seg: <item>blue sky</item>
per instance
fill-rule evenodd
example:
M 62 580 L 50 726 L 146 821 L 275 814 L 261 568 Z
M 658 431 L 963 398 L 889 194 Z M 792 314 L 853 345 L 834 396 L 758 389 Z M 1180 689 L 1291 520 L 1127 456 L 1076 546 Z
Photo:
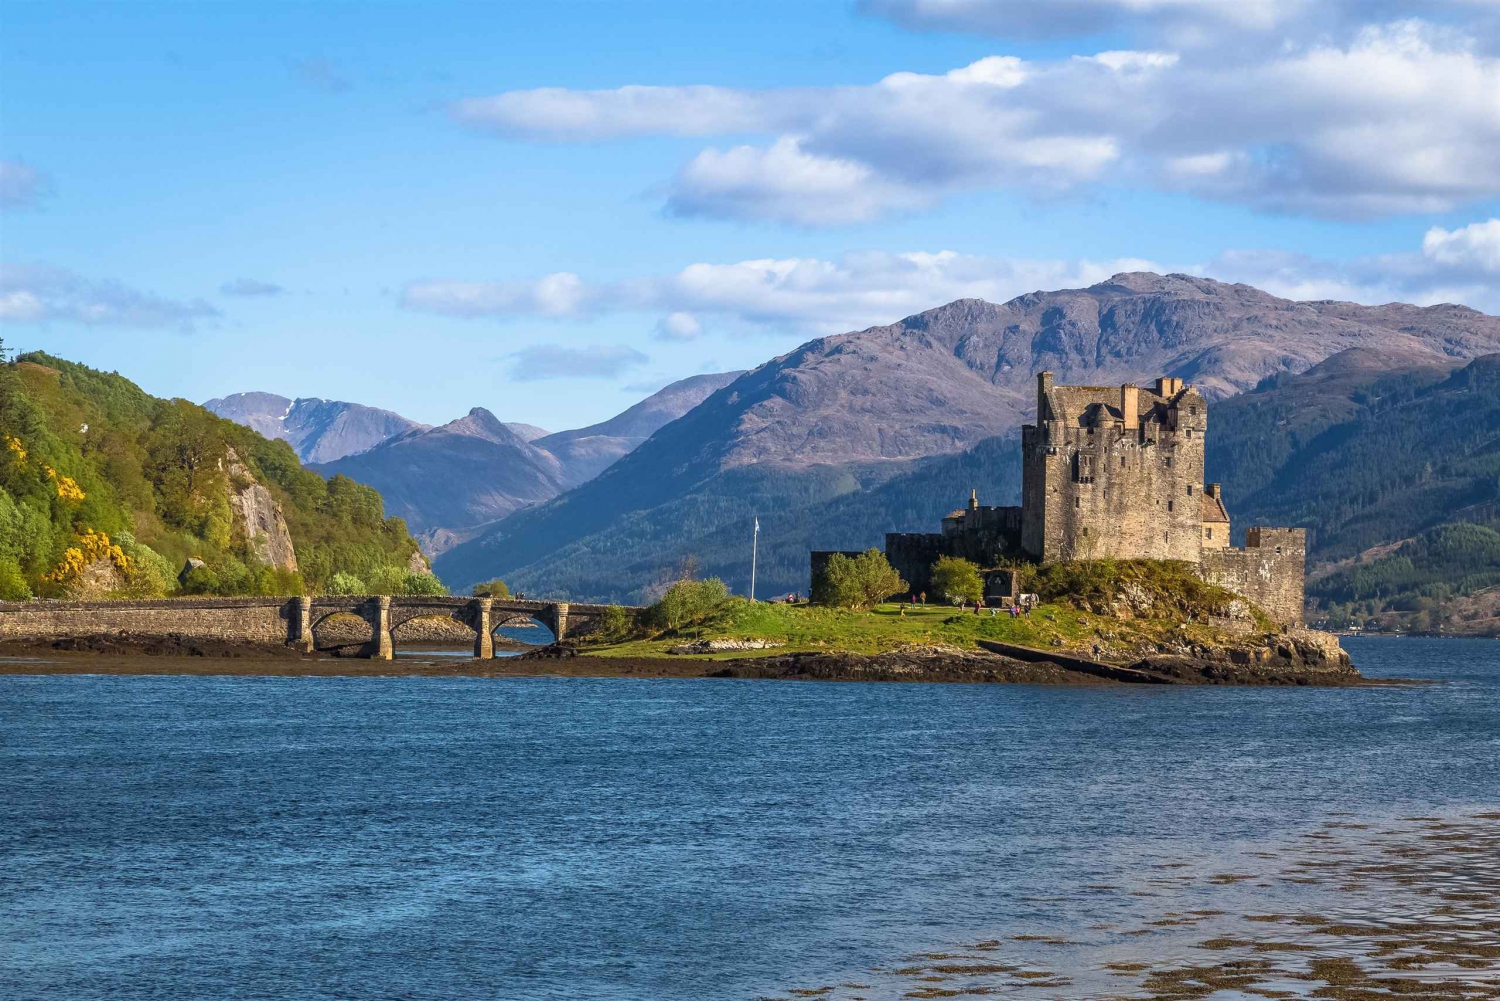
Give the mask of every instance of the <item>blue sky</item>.
M 0 18 L 0 334 L 10 348 L 40 348 L 130 376 L 150 392 L 199 400 L 243 390 L 354 400 L 437 424 L 482 405 L 503 418 L 559 429 L 604 419 L 675 377 L 754 365 L 811 337 L 897 319 L 967 294 L 1002 300 L 1032 289 L 1087 284 L 1124 269 L 1186 270 L 1295 297 L 1457 302 L 1500 312 L 1500 63 L 1493 6 L 1471 2 L 1130 0 L 988 3 L 976 0 L 786 3 L 319 4 L 7 4 Z

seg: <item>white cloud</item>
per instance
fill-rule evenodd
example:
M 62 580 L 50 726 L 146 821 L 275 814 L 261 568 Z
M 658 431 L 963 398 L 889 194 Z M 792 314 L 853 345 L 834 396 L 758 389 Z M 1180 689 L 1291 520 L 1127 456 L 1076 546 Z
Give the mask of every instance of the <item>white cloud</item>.
M 1500 315 L 1500 219 L 1490 219 L 1453 230 L 1434 227 L 1425 234 L 1420 250 L 1366 256 L 1345 261 L 1322 261 L 1300 254 L 1277 250 L 1229 250 L 1207 264 L 1184 269 L 1227 281 L 1246 282 L 1283 297 L 1295 299 L 1336 299 L 1372 304 L 1401 301 L 1424 305 L 1456 303 Z
M 50 191 L 50 182 L 46 175 L 21 160 L 0 160 L 0 209 L 9 210 L 35 207 Z
M 706 215 L 724 218 L 771 219 L 805 225 L 828 225 L 868 221 L 893 210 L 925 207 L 935 200 L 933 194 L 879 177 L 874 169 L 857 161 L 806 154 L 796 138 L 784 137 L 768 148 L 742 146 L 724 151 L 708 148 L 683 167 L 672 187 L 667 206 L 672 213 L 684 216 Z
M 177 301 L 138 291 L 114 281 L 88 279 L 66 269 L 40 265 L 0 264 L 0 321 L 18 323 L 71 322 L 91 326 L 192 329 L 196 321 L 220 317 L 220 311 L 202 300 Z
M 697 339 L 702 333 L 702 325 L 693 314 L 681 311 L 674 311 L 662 318 L 657 324 L 656 335 L 661 340 L 684 342 Z
M 1477 222 L 1452 231 L 1435 226 L 1428 230 L 1423 239 L 1422 254 L 1439 264 L 1450 267 L 1472 269 L 1493 275 L 1500 275 L 1500 217 L 1481 222 Z
M 1130 258 L 1068 260 L 996 258 L 954 252 L 856 252 L 834 260 L 811 258 L 756 259 L 729 263 L 698 262 L 671 273 L 596 284 L 568 275 L 578 283 L 574 316 L 621 313 L 667 314 L 657 323 L 657 338 L 680 341 L 700 336 L 704 327 L 725 332 L 754 328 L 805 335 L 836 333 L 890 322 L 957 299 L 979 298 L 998 303 L 1032 291 L 1084 287 L 1126 271 L 1188 272 L 1231 282 L 1244 282 L 1291 299 L 1340 299 L 1366 303 L 1405 301 L 1425 305 L 1449 301 L 1500 314 L 1500 218 L 1452 230 L 1431 229 L 1418 249 L 1333 262 L 1275 249 L 1229 249 L 1207 262 L 1159 262 Z M 530 281 L 431 283 L 432 288 L 411 286 L 403 300 L 409 308 L 469 317 L 513 318 L 543 314 L 533 289 L 557 276 Z M 454 287 L 470 290 L 455 304 L 432 291 Z
M 488 282 L 444 281 L 422 281 L 409 284 L 402 293 L 401 306 L 415 310 L 464 317 L 475 317 L 524 313 L 552 316 L 563 316 L 579 311 L 585 304 L 589 292 L 576 274 L 556 273 L 535 281 Z
M 727 318 L 735 323 L 813 333 L 830 333 L 887 322 L 958 298 L 982 298 L 999 302 L 1035 289 L 1089 285 L 1122 270 L 1151 270 L 1153 262 L 1131 259 L 1096 261 L 1007 260 L 958 254 L 952 251 L 896 253 L 870 251 L 850 254 L 837 261 L 803 258 L 749 260 L 729 264 L 695 263 L 671 274 L 636 278 L 614 283 L 582 286 L 578 313 L 652 311 L 670 314 L 658 326 L 658 336 L 682 340 L 701 328 L 703 315 Z M 409 287 L 402 301 L 409 308 L 466 317 L 513 317 L 539 314 L 536 295 L 526 292 L 528 282 L 441 282 Z M 457 300 L 443 297 L 451 287 L 465 290 Z M 529 284 L 536 287 L 552 279 L 550 275 Z
M 639 366 L 649 361 L 647 356 L 629 347 L 600 345 L 581 348 L 573 348 L 555 345 L 538 345 L 523 349 L 510 355 L 511 365 L 510 375 L 514 381 L 534 381 L 554 379 L 599 378 L 615 378 L 628 368 Z
M 1293 38 L 1245 53 L 1228 49 L 1120 50 L 1048 61 L 994 55 L 942 74 L 897 72 L 871 84 L 773 90 L 630 86 L 601 91 L 529 90 L 461 101 L 452 110 L 459 122 L 508 137 L 559 142 L 596 142 L 639 136 L 763 135 L 765 142 L 704 149 L 682 166 L 667 188 L 667 208 L 676 214 L 780 221 L 806 225 L 842 225 L 922 208 L 960 191 L 1007 188 L 1050 197 L 1103 183 L 1153 186 L 1278 211 L 1342 217 L 1439 210 L 1500 194 L 1500 63 L 1458 30 L 1403 20 L 1305 44 Z M 1058 8 L 1178 11 L 1223 21 L 1231 8 L 1262 11 L 1249 19 L 1275 25 L 1297 4 L 1176 4 L 1138 0 L 1113 5 L 1081 1 Z

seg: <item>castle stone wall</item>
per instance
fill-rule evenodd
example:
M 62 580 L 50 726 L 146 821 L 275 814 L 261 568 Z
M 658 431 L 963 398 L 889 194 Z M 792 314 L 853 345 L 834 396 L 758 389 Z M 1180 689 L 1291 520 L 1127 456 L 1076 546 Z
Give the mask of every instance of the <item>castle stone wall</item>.
M 1306 553 L 1306 531 L 1302 529 L 1278 528 L 1250 528 L 1244 548 L 1204 549 L 1199 574 L 1207 581 L 1243 596 L 1256 604 L 1272 619 L 1283 625 L 1299 625 L 1303 617 Z

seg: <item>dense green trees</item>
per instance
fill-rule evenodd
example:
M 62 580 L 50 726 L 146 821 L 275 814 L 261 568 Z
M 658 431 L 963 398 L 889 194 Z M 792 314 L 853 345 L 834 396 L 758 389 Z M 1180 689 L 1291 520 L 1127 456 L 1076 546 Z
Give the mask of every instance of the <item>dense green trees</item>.
M 179 591 L 177 573 L 191 555 L 206 564 L 189 574 L 179 590 L 201 594 L 286 594 L 329 589 L 336 575 L 352 576 L 379 593 L 433 593 L 442 587 L 430 574 L 411 574 L 407 568 L 416 546 L 401 519 L 385 518 L 379 494 L 342 476 L 327 480 L 303 468 L 286 442 L 272 441 L 185 401 L 155 399 L 124 378 L 36 352 L 0 364 L 0 599 L 66 594 L 77 585 L 80 565 L 112 563 L 112 591 L 124 595 L 161 595 Z M 281 506 L 297 552 L 298 574 L 259 565 L 230 508 L 231 470 L 236 462 L 268 489 Z
M 862 610 L 871 608 L 883 601 L 906 590 L 907 584 L 892 567 L 880 551 L 872 548 L 853 558 L 837 553 L 832 555 L 823 571 L 813 581 L 811 598 L 814 602 L 834 607 Z

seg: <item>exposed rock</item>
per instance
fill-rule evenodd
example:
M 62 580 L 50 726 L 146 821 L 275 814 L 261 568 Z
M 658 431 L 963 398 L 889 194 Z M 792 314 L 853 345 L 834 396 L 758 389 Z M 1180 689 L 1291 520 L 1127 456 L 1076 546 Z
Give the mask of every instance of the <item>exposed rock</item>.
M 1297 628 L 1285 632 L 1268 634 L 1243 642 L 1219 646 L 1187 643 L 1161 643 L 1159 652 L 1141 658 L 1129 666 L 1134 669 L 1189 683 L 1253 685 L 1306 685 L 1329 686 L 1356 684 L 1364 680 L 1341 647 L 1337 636 L 1316 630 Z
M 107 558 L 101 558 L 93 561 L 84 566 L 75 579 L 69 583 L 67 590 L 67 598 L 85 600 L 106 598 L 110 593 L 120 591 L 127 584 L 123 575 L 113 561 Z
M 205 561 L 197 557 L 188 557 L 178 575 L 178 580 L 179 584 L 185 584 L 189 575 L 195 570 L 202 568 L 206 565 Z
M 732 639 L 722 638 L 703 640 L 670 648 L 669 653 L 678 655 L 699 654 L 722 652 L 772 649 L 786 646 L 786 642 L 762 639 Z
M 431 574 L 431 565 L 421 551 L 414 551 L 408 561 L 407 570 L 409 573 L 420 574 Z
M 232 448 L 226 454 L 225 468 L 229 477 L 230 505 L 232 512 L 252 554 L 264 565 L 295 572 L 298 568 L 294 547 L 281 507 L 267 489 L 257 481 Z

